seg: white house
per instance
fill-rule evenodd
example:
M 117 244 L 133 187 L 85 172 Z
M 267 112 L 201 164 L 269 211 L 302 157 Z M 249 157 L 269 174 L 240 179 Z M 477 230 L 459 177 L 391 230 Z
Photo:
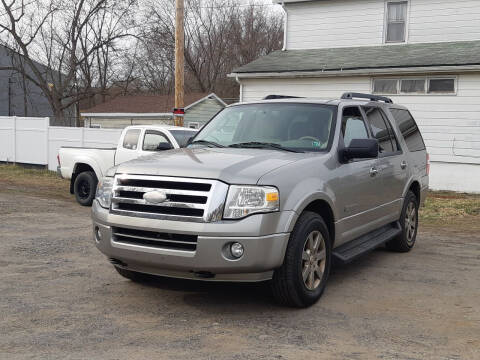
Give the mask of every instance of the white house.
M 431 159 L 431 189 L 480 192 L 480 0 L 321 0 L 272 0 L 283 5 L 285 12 L 285 37 L 284 48 L 237 69 L 231 74 L 241 85 L 241 101 L 256 100 L 270 94 L 331 98 L 339 97 L 343 92 L 350 91 L 387 95 L 396 102 L 408 106 L 421 128 Z

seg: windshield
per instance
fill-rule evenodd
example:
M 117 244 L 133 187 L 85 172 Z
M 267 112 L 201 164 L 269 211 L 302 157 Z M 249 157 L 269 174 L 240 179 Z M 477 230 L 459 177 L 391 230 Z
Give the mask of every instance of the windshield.
M 191 146 L 244 147 L 258 147 L 273 148 L 296 151 L 324 151 L 328 148 L 331 130 L 334 128 L 333 121 L 336 107 L 329 105 L 286 103 L 279 103 L 267 104 L 259 104 L 239 105 L 227 108 L 214 117 L 196 136 Z
M 188 142 L 189 139 L 197 133 L 196 131 L 184 130 L 170 130 L 170 132 L 173 136 L 181 148 L 183 148 L 187 146 Z

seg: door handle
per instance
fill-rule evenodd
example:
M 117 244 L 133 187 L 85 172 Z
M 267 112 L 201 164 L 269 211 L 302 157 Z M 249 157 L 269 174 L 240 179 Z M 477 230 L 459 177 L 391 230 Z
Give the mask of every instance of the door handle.
M 378 170 L 374 167 L 373 166 L 370 170 L 370 176 L 372 177 L 374 177 L 378 174 Z
M 407 168 L 407 164 L 406 161 L 402 161 L 400 165 L 401 169 L 406 169 Z

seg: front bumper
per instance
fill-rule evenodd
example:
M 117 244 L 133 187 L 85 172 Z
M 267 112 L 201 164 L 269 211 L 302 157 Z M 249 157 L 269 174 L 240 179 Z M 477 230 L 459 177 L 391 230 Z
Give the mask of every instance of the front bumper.
M 92 207 L 92 216 L 95 242 L 98 249 L 108 257 L 115 265 L 134 271 L 164 276 L 215 281 L 260 281 L 270 279 L 274 270 L 282 264 L 291 229 L 288 224 L 294 224 L 297 214 L 292 211 L 253 215 L 241 220 L 233 221 L 221 221 L 213 223 L 196 223 L 138 218 L 110 214 L 108 210 L 100 207 L 95 200 Z M 121 243 L 114 241 L 112 234 L 112 226 L 149 231 L 198 235 L 196 251 L 185 251 Z M 224 254 L 224 247 L 231 242 L 240 242 L 244 247 L 244 254 L 239 260 L 230 260 Z M 95 234 L 97 230 L 101 235 L 100 241 Z

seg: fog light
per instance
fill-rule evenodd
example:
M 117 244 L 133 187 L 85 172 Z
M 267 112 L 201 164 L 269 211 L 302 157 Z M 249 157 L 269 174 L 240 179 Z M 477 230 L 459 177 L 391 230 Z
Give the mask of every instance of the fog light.
M 97 242 L 100 242 L 102 239 L 102 235 L 98 226 L 96 226 L 95 229 L 95 238 Z
M 230 249 L 232 256 L 238 259 L 238 258 L 242 257 L 244 253 L 244 249 L 243 245 L 237 242 L 231 244 Z

